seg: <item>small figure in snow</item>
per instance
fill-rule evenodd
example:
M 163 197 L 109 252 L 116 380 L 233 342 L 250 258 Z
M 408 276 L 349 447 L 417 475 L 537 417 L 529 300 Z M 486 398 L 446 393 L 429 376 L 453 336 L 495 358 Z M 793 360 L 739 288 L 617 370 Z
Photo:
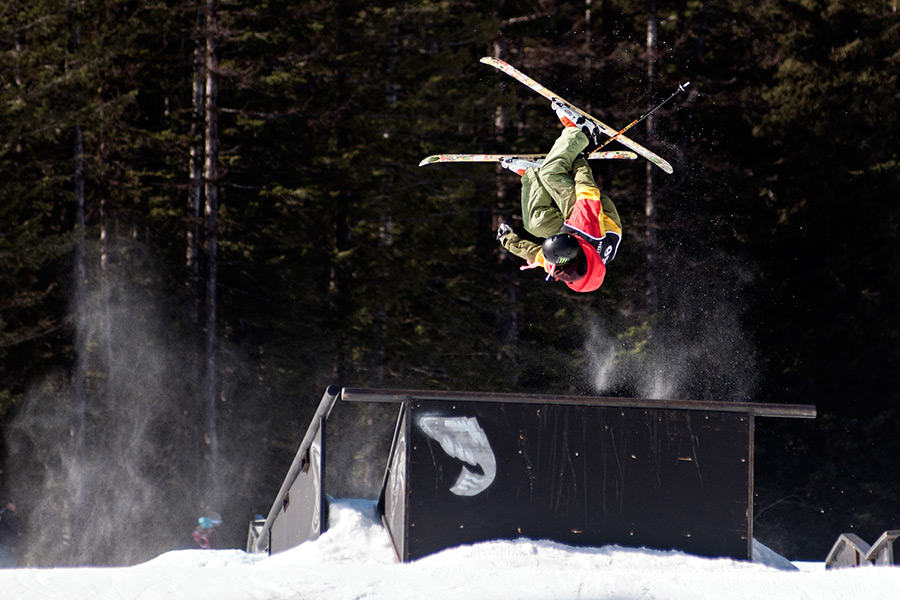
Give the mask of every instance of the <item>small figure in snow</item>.
M 621 220 L 611 199 L 599 191 L 590 167 L 583 153 L 600 145 L 600 128 L 566 106 L 553 102 L 552 107 L 565 127 L 543 161 L 534 162 L 518 159 L 502 161 L 504 167 L 522 176 L 522 217 L 525 230 L 539 238 L 545 238 L 542 245 L 521 237 L 506 222 L 500 225 L 497 236 L 504 248 L 527 261 L 521 270 L 543 267 L 550 277 L 563 281 L 571 289 L 578 292 L 594 292 L 603 283 L 607 264 L 614 259 L 622 236 Z
M 15 501 L 11 498 L 2 498 L 0 501 L 0 568 L 16 568 L 18 564 L 12 550 L 19 540 L 24 534 L 25 530 L 19 517 L 15 514 L 16 508 Z
M 211 515 L 198 518 L 198 524 L 192 532 L 192 537 L 201 549 L 209 549 L 212 547 L 210 538 L 215 529 L 223 522 L 217 513 L 211 513 Z

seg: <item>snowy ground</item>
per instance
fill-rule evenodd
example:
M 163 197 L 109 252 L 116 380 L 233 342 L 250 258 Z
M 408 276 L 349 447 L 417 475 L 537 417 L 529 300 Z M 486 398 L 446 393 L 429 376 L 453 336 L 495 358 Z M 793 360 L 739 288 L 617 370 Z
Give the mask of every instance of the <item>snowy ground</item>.
M 0 597 L 4 600 L 204 599 L 227 600 L 371 600 L 488 598 L 492 599 L 683 600 L 825 600 L 838 599 L 883 600 L 900 598 L 900 567 L 875 567 L 826 571 L 819 565 L 802 565 L 800 571 L 778 557 L 766 561 L 779 567 L 721 559 L 705 559 L 678 553 L 608 547 L 598 548 L 573 548 L 554 543 L 523 540 L 485 543 L 449 549 L 410 564 L 397 563 L 375 512 L 374 501 L 342 500 L 332 503 L 329 530 L 320 539 L 271 557 L 250 555 L 238 550 L 216 551 L 191 550 L 167 553 L 139 566 L 120 568 L 28 569 L 0 571 Z

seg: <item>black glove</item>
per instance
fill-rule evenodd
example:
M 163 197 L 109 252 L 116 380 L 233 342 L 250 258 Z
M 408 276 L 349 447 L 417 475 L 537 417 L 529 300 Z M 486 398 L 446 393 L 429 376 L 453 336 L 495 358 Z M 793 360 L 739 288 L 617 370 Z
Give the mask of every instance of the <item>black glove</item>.
M 609 230 L 599 242 L 598 251 L 604 264 L 607 264 L 615 258 L 621 239 L 620 235 Z
M 503 238 L 508 234 L 513 232 L 513 228 L 509 224 L 505 223 L 501 223 L 498 228 L 497 235 L 497 239 L 502 243 Z

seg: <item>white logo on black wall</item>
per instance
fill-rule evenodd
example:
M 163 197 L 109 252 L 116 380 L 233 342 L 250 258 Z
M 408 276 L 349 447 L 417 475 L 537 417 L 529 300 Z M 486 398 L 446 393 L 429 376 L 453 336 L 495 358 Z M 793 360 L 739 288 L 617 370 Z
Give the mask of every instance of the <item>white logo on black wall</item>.
M 442 449 L 450 456 L 463 462 L 462 471 L 449 491 L 460 496 L 475 496 L 486 490 L 495 479 L 497 466 L 496 459 L 486 435 L 475 417 L 459 417 L 423 416 L 418 419 L 418 425 L 425 434 L 439 443 Z

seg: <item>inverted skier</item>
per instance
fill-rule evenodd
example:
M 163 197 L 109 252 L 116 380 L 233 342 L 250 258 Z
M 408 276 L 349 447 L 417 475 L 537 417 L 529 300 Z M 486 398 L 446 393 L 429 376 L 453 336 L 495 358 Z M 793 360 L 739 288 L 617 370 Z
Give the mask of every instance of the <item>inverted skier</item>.
M 601 131 L 597 125 L 563 105 L 552 103 L 552 107 L 565 127 L 542 162 L 513 159 L 501 161 L 504 167 L 522 176 L 522 190 L 521 199 L 523 224 L 526 231 L 544 240 L 541 245 L 521 237 L 506 222 L 499 226 L 497 237 L 503 247 L 525 260 L 522 270 L 542 267 L 550 277 L 562 281 L 575 292 L 592 292 L 599 288 L 605 277 L 607 264 L 615 258 L 622 235 L 621 220 L 611 198 L 600 192 L 583 152 L 600 146 Z

